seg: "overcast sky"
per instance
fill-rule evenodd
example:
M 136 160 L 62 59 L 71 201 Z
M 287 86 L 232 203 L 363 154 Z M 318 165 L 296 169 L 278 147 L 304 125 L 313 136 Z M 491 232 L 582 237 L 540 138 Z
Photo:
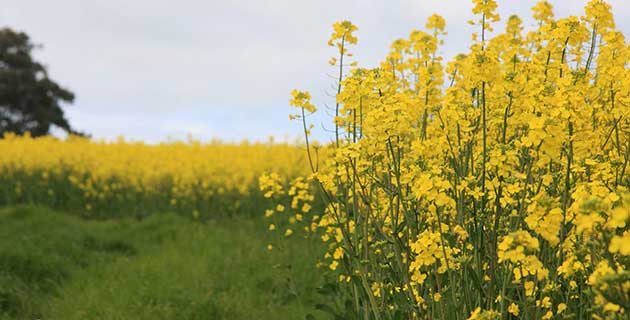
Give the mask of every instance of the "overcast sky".
M 76 94 L 76 101 L 65 109 L 72 125 L 99 138 L 112 139 L 120 135 L 136 140 L 155 142 L 170 139 L 185 139 L 188 133 L 198 139 L 219 138 L 230 141 L 245 139 L 265 140 L 272 135 L 282 140 L 299 136 L 299 127 L 288 120 L 290 91 L 294 88 L 307 89 L 313 93 L 315 103 L 323 109 L 324 104 L 334 102 L 334 98 L 327 95 L 334 70 L 326 63 L 335 51 L 326 45 L 334 21 L 349 19 L 358 25 L 359 46 L 353 51 L 362 66 L 372 66 L 382 59 L 394 39 L 407 36 L 412 29 L 423 28 L 426 18 L 433 13 L 440 13 L 446 20 L 449 34 L 441 53 L 448 58 L 467 49 L 474 28 L 465 23 L 471 18 L 471 0 L 241 0 L 177 1 L 155 0 L 3 0 L 0 9 L 0 26 L 7 26 L 27 32 L 35 43 L 44 45 L 35 56 L 47 65 L 51 77 Z M 536 0 L 499 0 L 499 10 L 503 20 L 515 12 L 531 26 L 531 9 Z M 625 0 L 611 0 L 619 30 L 630 36 L 630 4 Z M 580 15 L 587 0 L 551 0 L 557 17 Z M 321 117 L 314 119 L 318 126 L 325 120 Z M 325 132 L 317 136 L 325 141 Z

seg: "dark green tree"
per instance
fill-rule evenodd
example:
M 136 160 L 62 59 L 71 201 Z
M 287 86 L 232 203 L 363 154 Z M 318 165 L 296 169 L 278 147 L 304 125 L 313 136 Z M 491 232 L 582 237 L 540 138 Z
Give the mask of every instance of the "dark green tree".
M 0 138 L 7 132 L 13 132 L 17 134 L 23 134 L 29 131 L 34 137 L 48 134 L 53 125 L 58 127 L 71 134 L 81 134 L 72 129 L 61 107 L 61 103 L 71 103 L 74 99 L 74 94 L 51 80 L 48 76 L 45 66 L 33 59 L 31 53 L 37 46 L 31 42 L 28 35 L 22 32 L 17 32 L 8 28 L 1 28 L 0 33 Z

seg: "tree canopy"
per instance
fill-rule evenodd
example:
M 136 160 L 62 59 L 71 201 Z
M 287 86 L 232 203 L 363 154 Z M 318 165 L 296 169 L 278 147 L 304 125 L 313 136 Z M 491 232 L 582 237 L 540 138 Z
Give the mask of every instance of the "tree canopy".
M 61 103 L 72 103 L 75 95 L 49 78 L 46 68 L 42 63 L 35 61 L 31 55 L 33 49 L 37 48 L 26 33 L 15 31 L 9 28 L 1 28 L 0 33 L 0 138 L 9 131 L 20 135 L 28 132 L 35 137 L 48 134 L 53 125 L 71 134 L 82 134 L 72 129 L 64 114 Z

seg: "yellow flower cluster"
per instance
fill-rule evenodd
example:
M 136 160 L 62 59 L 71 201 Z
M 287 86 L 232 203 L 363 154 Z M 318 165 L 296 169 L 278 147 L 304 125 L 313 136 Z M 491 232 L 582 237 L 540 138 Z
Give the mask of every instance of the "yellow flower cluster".
M 515 283 L 519 283 L 522 278 L 530 275 L 535 276 L 538 280 L 542 281 L 547 278 L 549 271 L 543 265 L 536 255 L 532 254 L 526 254 L 526 249 L 534 253 L 539 250 L 539 243 L 538 239 L 531 236 L 528 231 L 519 230 L 504 237 L 502 241 L 498 245 L 498 262 L 510 261 L 515 267 L 513 270 Z
M 49 137 L 35 138 L 9 135 L 0 140 L 0 198 L 3 204 L 34 203 L 69 209 L 89 216 L 144 215 L 159 211 L 174 211 L 197 217 L 201 215 L 224 215 L 257 208 L 256 200 L 261 198 L 256 190 L 258 176 L 264 172 L 274 170 L 283 179 L 304 175 L 308 169 L 306 159 L 300 147 L 287 144 L 267 143 L 255 143 L 227 144 L 219 142 L 204 144 L 192 141 L 185 143 L 172 143 L 153 145 L 120 141 L 109 143 L 71 137 L 65 141 Z
M 480 29 L 469 51 L 445 63 L 439 53 L 445 26 L 443 19 L 435 15 L 428 18 L 427 31 L 413 30 L 408 38 L 395 40 L 383 62 L 377 68 L 340 68 L 335 118 L 335 142 L 329 156 L 312 162 L 314 188 L 328 206 L 307 220 L 309 231 L 319 233 L 330 249 L 321 265 L 338 276 L 340 290 L 350 296 L 350 307 L 360 319 L 493 319 L 510 314 L 527 319 L 576 318 L 626 318 L 630 310 L 630 238 L 630 49 L 622 33 L 615 29 L 611 7 L 602 0 L 590 0 L 582 17 L 554 18 L 551 4 L 541 0 L 533 9 L 536 28 L 525 33 L 520 17 L 510 16 L 503 32 L 488 36 L 498 18 L 496 0 L 473 0 L 476 18 L 470 21 Z M 356 28 L 347 22 L 335 24 L 331 43 L 345 45 L 339 52 L 342 62 L 351 41 L 342 40 Z M 291 105 L 312 111 L 307 96 L 305 100 Z M 300 118 L 308 139 L 306 118 Z

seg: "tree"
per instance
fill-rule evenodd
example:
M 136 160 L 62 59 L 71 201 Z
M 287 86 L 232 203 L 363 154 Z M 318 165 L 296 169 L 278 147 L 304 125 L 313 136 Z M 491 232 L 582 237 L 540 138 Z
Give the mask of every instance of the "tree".
M 28 35 L 22 32 L 17 32 L 8 28 L 1 28 L 0 33 L 0 138 L 7 132 L 13 132 L 20 135 L 30 131 L 32 136 L 39 136 L 48 134 L 52 126 L 54 125 L 71 134 L 82 134 L 72 129 L 61 107 L 61 103 L 72 103 L 74 99 L 74 94 L 51 80 L 48 76 L 45 66 L 33 59 L 30 52 L 37 46 L 31 42 Z

